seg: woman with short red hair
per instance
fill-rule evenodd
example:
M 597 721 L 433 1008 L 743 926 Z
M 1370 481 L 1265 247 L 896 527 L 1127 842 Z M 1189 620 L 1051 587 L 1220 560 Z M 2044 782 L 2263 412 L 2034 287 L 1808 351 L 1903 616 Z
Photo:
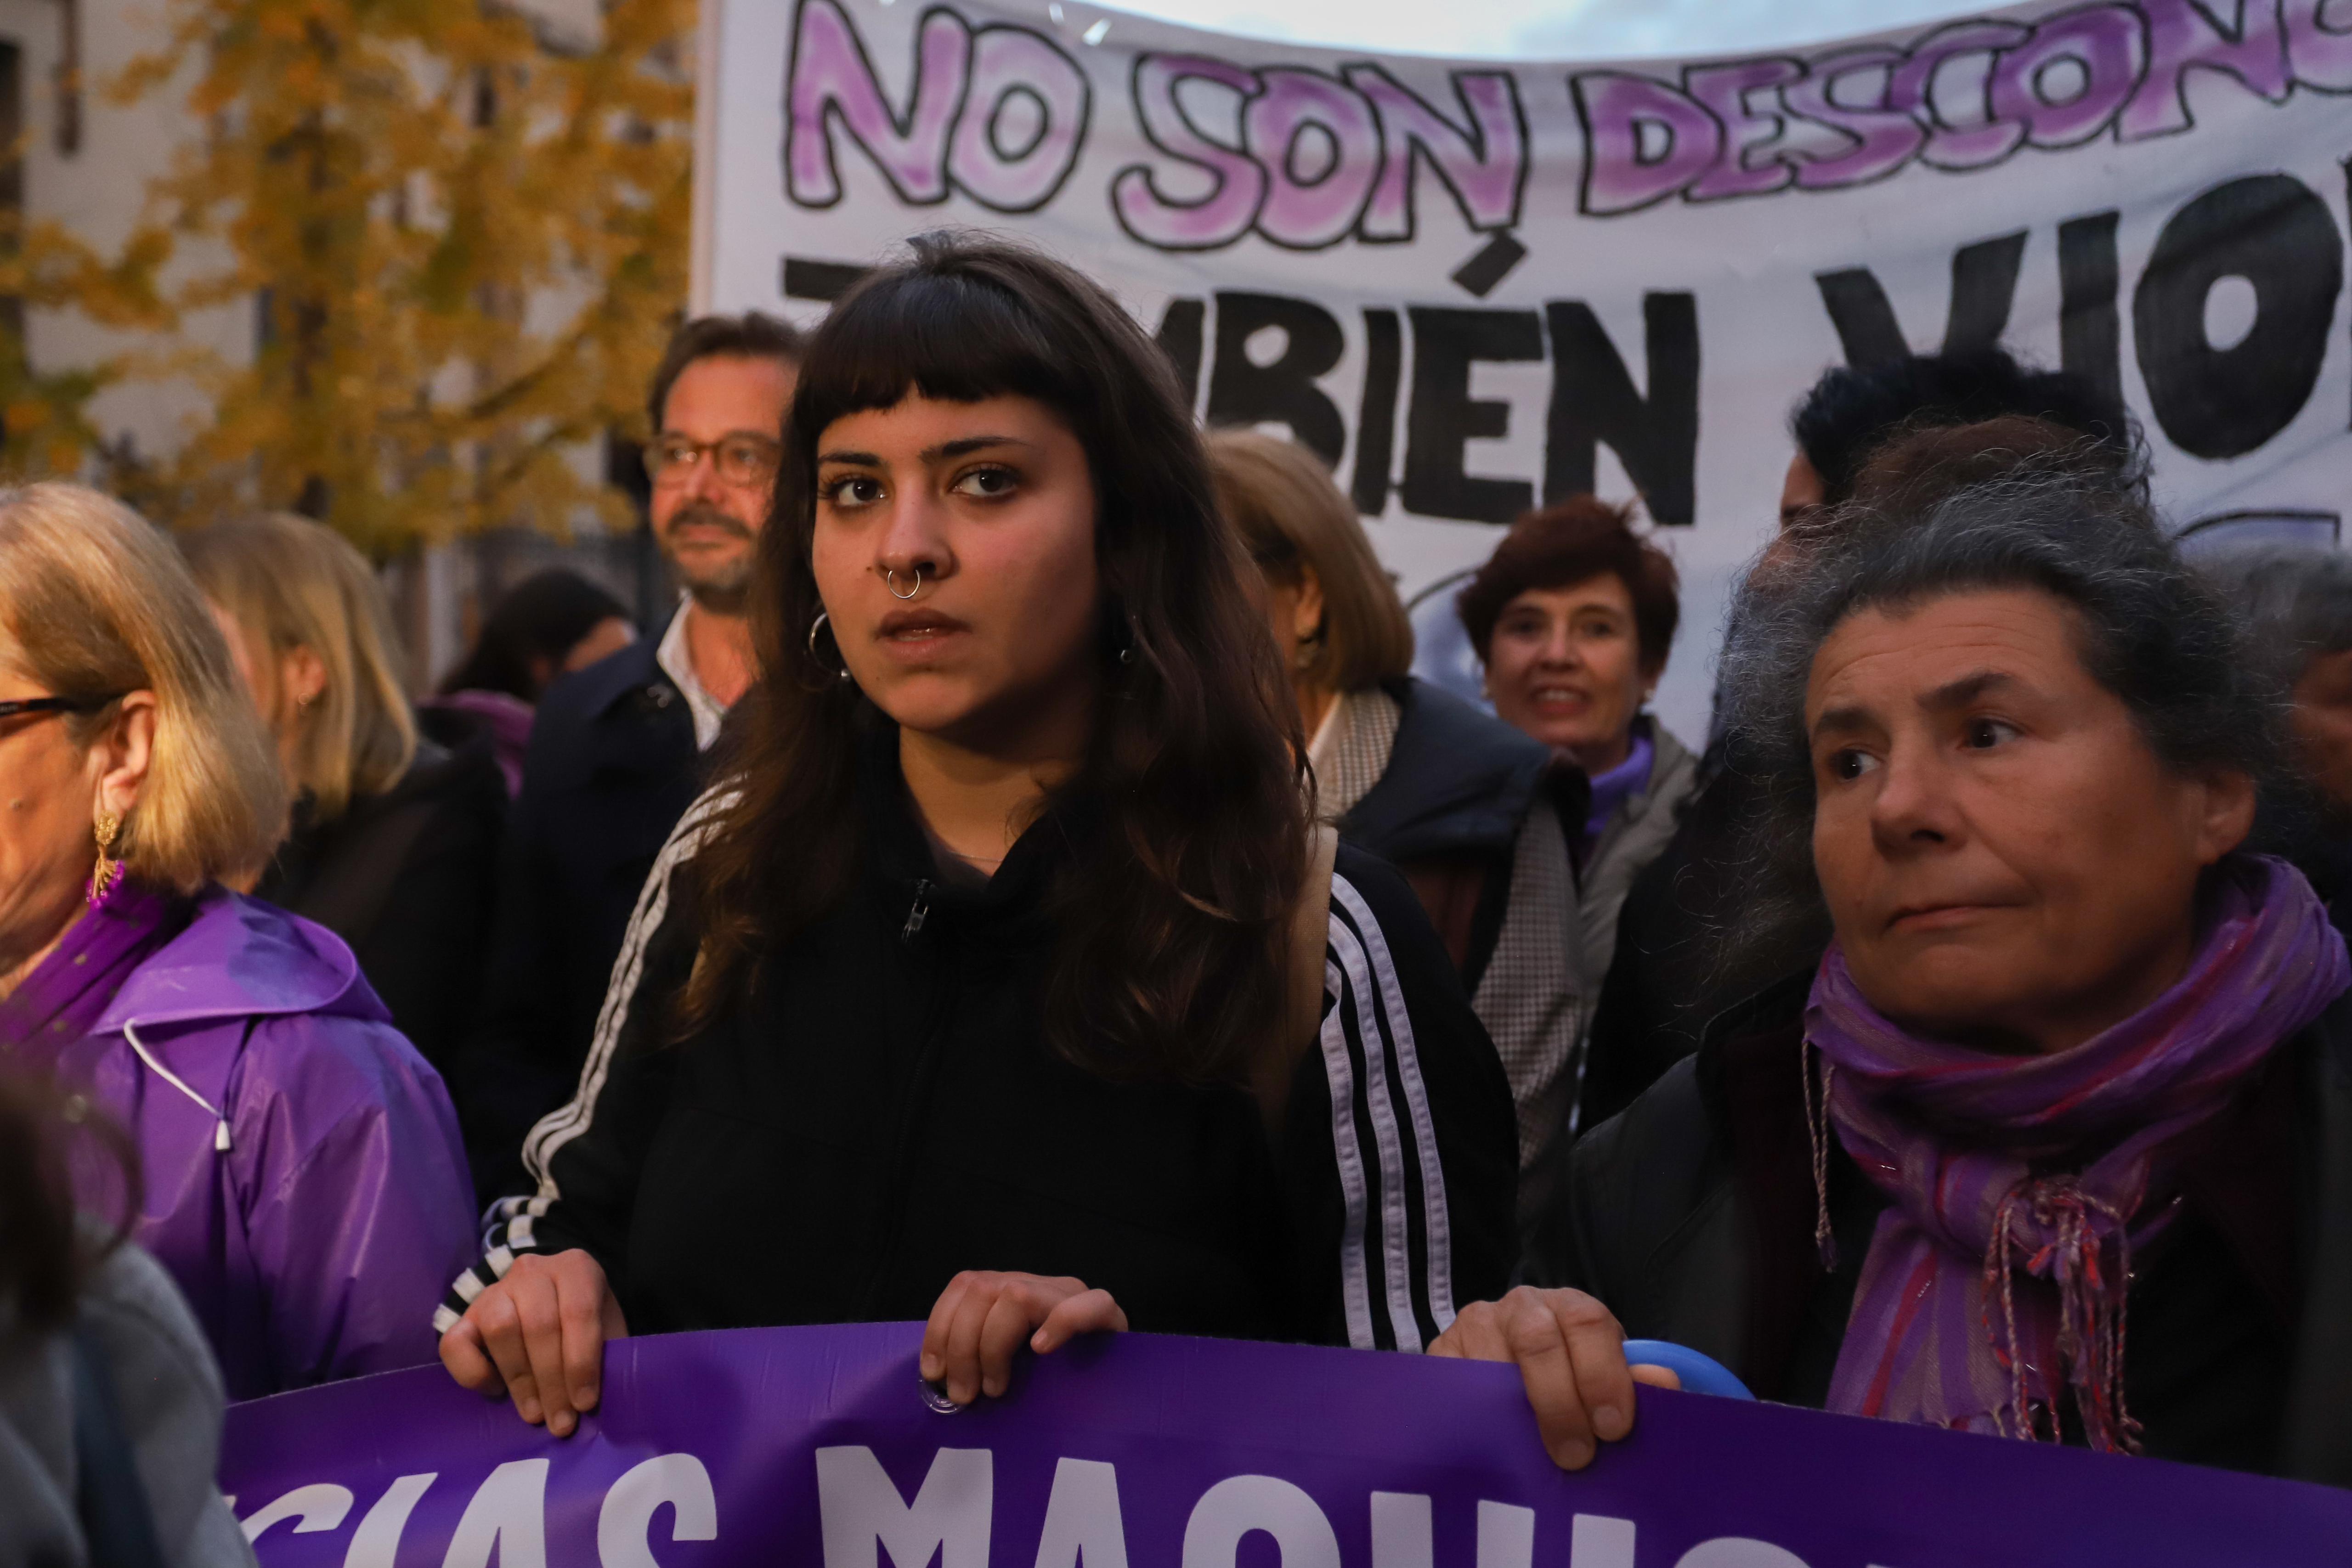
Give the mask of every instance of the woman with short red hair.
M 1620 912 L 1633 879 L 1664 851 L 1698 780 L 1697 758 L 1643 708 L 1664 668 L 1678 621 L 1678 576 L 1670 556 L 1632 528 L 1630 509 L 1582 495 L 1521 517 L 1456 600 L 1459 614 L 1486 670 L 1486 690 L 1498 716 L 1582 768 L 1592 788 L 1587 819 L 1570 833 L 1578 870 L 1578 936 L 1570 946 L 1585 997 L 1596 1001 L 1613 956 Z M 1575 1096 L 1570 1095 L 1569 1127 L 1578 1125 Z

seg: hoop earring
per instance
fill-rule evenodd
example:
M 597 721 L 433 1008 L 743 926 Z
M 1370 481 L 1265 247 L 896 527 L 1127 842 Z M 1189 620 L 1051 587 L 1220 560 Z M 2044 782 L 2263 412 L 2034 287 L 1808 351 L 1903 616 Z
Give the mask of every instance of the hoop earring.
M 910 601 L 919 594 L 922 584 L 922 567 L 919 565 L 911 570 L 913 586 L 908 592 L 899 594 L 895 586 L 896 570 L 886 570 L 886 586 L 894 597 L 902 601 Z
M 123 862 L 110 854 L 120 836 L 121 823 L 119 815 L 102 812 L 97 818 L 93 827 L 98 853 L 86 897 L 89 906 L 94 910 L 103 907 L 121 881 Z
M 829 613 L 821 610 L 812 625 L 807 643 L 810 657 L 820 668 L 824 667 L 816 648 L 817 635 L 829 624 Z M 844 664 L 833 674 L 838 682 L 846 683 L 853 679 L 845 661 Z

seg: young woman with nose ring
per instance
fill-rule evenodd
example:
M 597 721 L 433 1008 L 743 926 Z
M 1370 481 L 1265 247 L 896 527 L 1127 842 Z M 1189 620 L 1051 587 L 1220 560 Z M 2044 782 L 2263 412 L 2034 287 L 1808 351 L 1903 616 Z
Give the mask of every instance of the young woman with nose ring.
M 485 1258 L 441 1313 L 443 1360 L 463 1384 L 507 1391 L 524 1417 L 566 1434 L 599 1399 L 603 1341 L 624 1332 L 925 1317 L 917 1374 L 954 1406 L 1008 1389 L 1019 1353 L 1120 1327 L 1422 1350 L 1452 1322 L 1454 1304 L 1508 1283 L 1516 1157 L 1512 1100 L 1498 1060 L 1407 884 L 1310 826 L 1295 706 L 1180 390 L 1160 351 L 1108 294 L 1037 253 L 983 240 L 931 238 L 839 303 L 813 340 L 784 434 L 784 466 L 752 593 L 762 675 L 712 790 L 685 819 L 646 888 L 576 1099 L 536 1128 L 524 1152 L 540 1188 L 502 1207 Z

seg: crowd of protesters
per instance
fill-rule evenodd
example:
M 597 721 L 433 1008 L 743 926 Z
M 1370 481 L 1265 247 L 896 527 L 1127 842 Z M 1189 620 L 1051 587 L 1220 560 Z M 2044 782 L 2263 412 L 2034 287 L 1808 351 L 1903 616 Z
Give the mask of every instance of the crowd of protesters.
M 1646 710 L 1680 619 L 1675 567 L 1628 507 L 1579 496 L 1521 518 L 1457 599 L 1492 713 L 1412 678 L 1412 629 L 1360 518 L 1313 455 L 1264 433 L 1198 431 L 1170 364 L 1104 291 L 1034 250 L 950 235 L 866 278 L 810 336 L 758 315 L 684 326 L 651 388 L 651 526 L 684 597 L 642 636 L 615 600 L 562 572 L 518 588 L 437 697 L 411 706 L 380 588 L 354 550 L 299 517 L 229 518 L 174 542 L 95 492 L 50 484 L 0 494 L 0 1333 L 219 1402 L 432 1360 L 562 1436 L 599 1403 L 603 1342 L 630 1332 L 925 1318 L 920 1372 L 953 1405 L 1003 1392 L 1015 1354 L 1127 1327 L 1517 1361 L 1552 1456 L 1575 1468 L 1635 1420 L 1627 1333 L 1710 1354 L 1767 1397 L 1850 1413 L 2352 1483 L 2352 570 L 2339 556 L 2270 551 L 2192 569 L 2154 512 L 2131 421 L 2084 384 L 1986 351 L 1829 372 L 1798 406 L 1780 527 L 1729 610 L 1713 731 L 1696 753 Z M 221 1561 L 223 1514 L 194 1492 L 148 1500 L 170 1562 Z M 211 1455 L 183 1399 L 121 1437 Z

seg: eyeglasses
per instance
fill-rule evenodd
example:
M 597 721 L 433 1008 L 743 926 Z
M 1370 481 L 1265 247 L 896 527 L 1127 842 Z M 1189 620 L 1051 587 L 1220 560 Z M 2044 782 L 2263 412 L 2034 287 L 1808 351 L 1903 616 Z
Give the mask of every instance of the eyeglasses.
M 730 433 L 712 443 L 698 443 L 679 435 L 662 434 L 642 451 L 645 468 L 656 486 L 681 486 L 708 454 L 721 481 L 745 488 L 771 484 L 778 467 L 782 448 L 776 440 L 750 432 Z
M 123 694 L 113 694 L 102 696 L 83 698 L 61 696 L 48 696 L 0 702 L 0 721 L 26 715 L 65 714 L 84 714 L 95 712 L 118 700 Z

